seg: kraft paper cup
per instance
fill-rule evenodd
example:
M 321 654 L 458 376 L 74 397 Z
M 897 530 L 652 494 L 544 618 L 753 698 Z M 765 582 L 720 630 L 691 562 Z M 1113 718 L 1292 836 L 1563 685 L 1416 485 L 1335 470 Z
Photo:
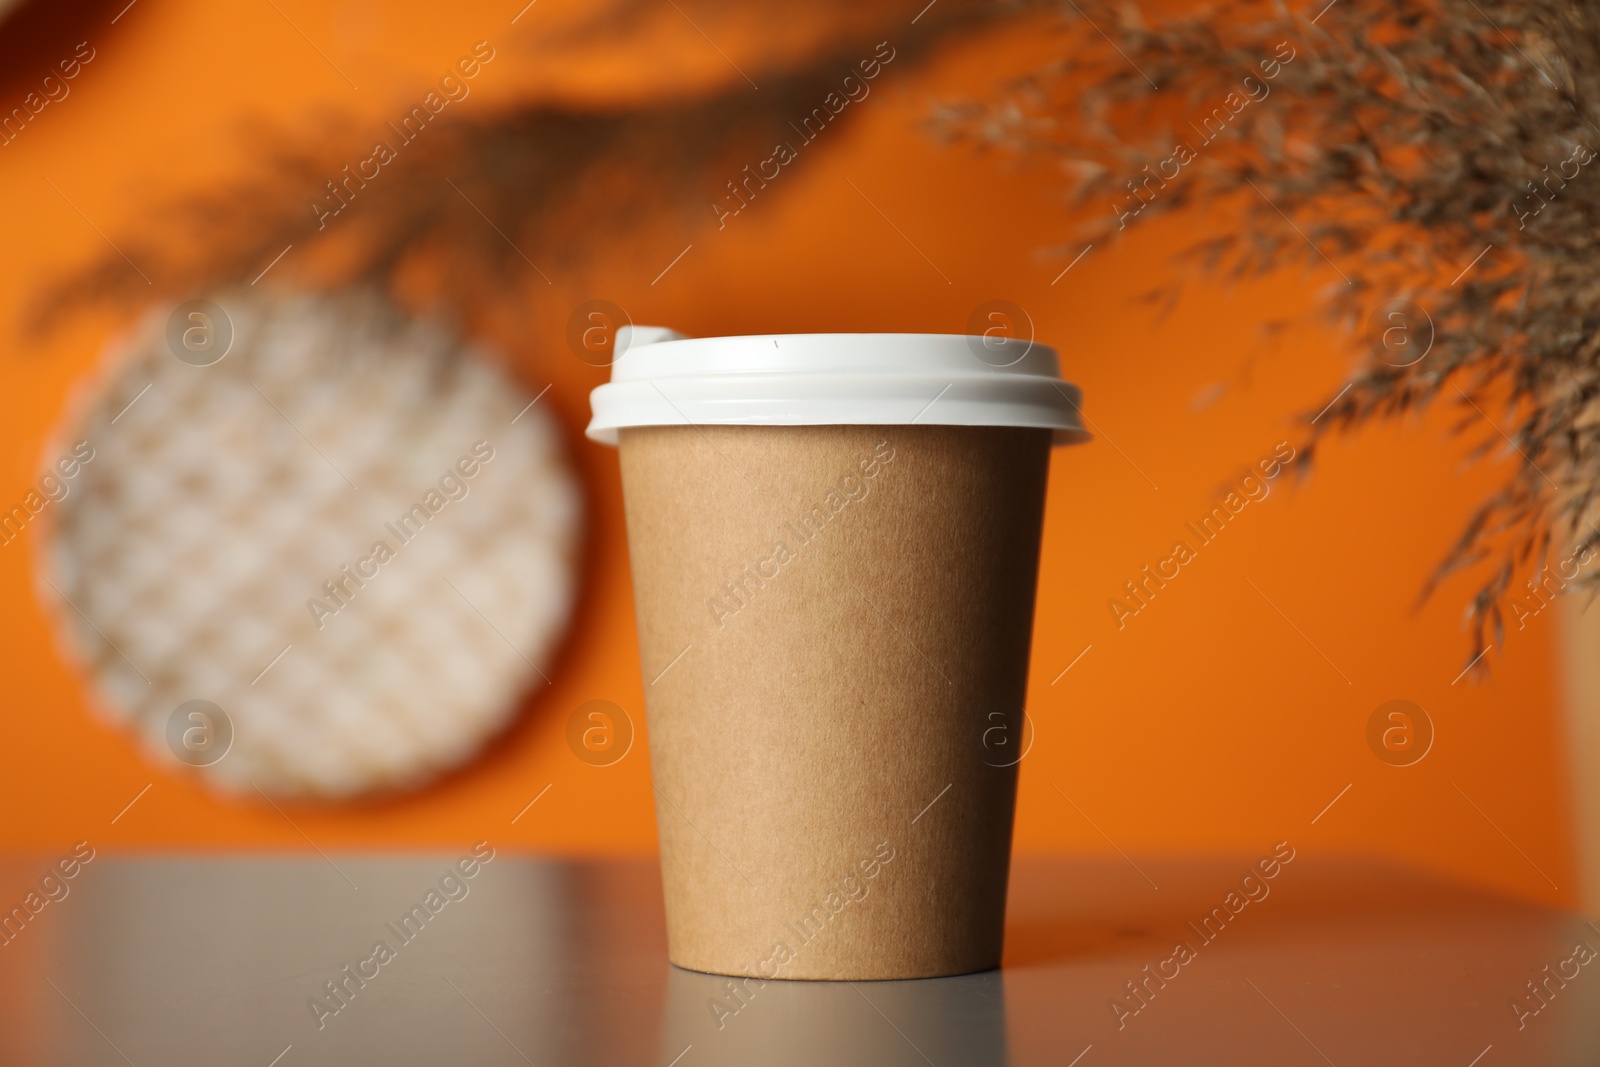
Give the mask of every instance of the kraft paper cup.
M 730 997 L 754 998 L 766 979 L 892 979 L 950 975 L 994 968 L 1000 960 L 1017 768 L 1033 735 L 1023 709 L 1048 458 L 1052 445 L 1082 441 L 1077 390 L 1059 379 L 1053 350 L 1025 342 L 938 335 L 801 335 L 688 339 L 664 330 L 623 331 L 611 383 L 594 390 L 590 438 L 618 443 L 638 618 L 671 962 L 693 970 L 743 977 Z

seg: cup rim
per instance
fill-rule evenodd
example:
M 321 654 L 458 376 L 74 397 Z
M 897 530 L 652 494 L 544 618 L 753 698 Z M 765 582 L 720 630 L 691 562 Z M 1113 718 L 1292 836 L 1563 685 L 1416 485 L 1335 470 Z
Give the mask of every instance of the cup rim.
M 1036 341 L 1009 337 L 924 333 L 754 334 L 692 338 L 662 327 L 626 327 L 618 332 L 611 381 L 591 392 L 592 416 L 585 434 L 597 442 L 616 445 L 620 428 L 666 425 L 929 425 L 1049 428 L 1058 446 L 1090 440 L 1082 425 L 1080 389 L 1060 378 L 1056 349 Z

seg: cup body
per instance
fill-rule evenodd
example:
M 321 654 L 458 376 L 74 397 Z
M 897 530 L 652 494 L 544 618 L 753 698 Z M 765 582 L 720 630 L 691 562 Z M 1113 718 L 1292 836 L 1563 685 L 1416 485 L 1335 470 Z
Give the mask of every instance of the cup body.
M 1000 959 L 1018 764 L 1032 738 L 1024 701 L 1051 430 L 1033 427 L 925 425 L 679 425 L 623 427 L 619 447 L 645 689 L 671 962 L 684 968 L 756 979 L 899 979 L 959 974 L 996 967 Z

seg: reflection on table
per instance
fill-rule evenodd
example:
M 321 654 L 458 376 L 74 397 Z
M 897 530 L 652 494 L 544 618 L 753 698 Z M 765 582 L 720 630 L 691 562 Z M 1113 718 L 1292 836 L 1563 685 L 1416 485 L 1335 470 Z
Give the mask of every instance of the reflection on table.
M 1393 869 L 1299 858 L 1266 884 L 1240 884 L 1251 860 L 1023 860 L 1015 869 L 1003 971 L 930 981 L 845 983 L 732 981 L 667 965 L 658 880 L 652 863 L 578 864 L 518 857 L 502 852 L 466 877 L 454 855 L 389 858 L 97 858 L 68 883 L 70 891 L 8 926 L 0 952 L 0 1062 L 83 1065 L 392 1063 L 729 1065 L 1118 1064 L 1447 1064 L 1600 1064 L 1600 967 L 1584 958 L 1600 948 L 1600 930 L 1584 920 Z M 0 863 L 0 903 L 21 906 L 54 857 L 24 857 Z

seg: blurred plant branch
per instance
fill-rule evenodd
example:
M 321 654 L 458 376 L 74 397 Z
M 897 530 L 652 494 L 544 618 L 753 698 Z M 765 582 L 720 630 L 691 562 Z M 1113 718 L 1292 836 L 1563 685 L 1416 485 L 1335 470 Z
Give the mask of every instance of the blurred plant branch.
M 86 304 L 141 305 L 154 298 L 184 298 L 228 285 L 249 283 L 292 244 L 295 264 L 312 261 L 314 272 L 288 265 L 274 271 L 332 286 L 367 282 L 391 288 L 404 283 L 465 318 L 530 291 L 593 257 L 595 248 L 625 236 L 633 224 L 676 218 L 693 232 L 716 220 L 711 206 L 742 166 L 771 154 L 774 142 L 795 137 L 790 124 L 808 114 L 885 38 L 897 50 L 896 73 L 926 57 L 949 35 L 1019 13 L 1016 4 L 986 0 L 943 0 L 912 22 L 915 9 L 882 0 L 829 0 L 803 13 L 775 3 L 709 6 L 698 18 L 782 24 L 811 20 L 774 44 L 765 66 L 749 65 L 759 91 L 738 75 L 718 91 L 687 97 L 665 94 L 641 107 L 598 106 L 531 100 L 491 114 L 453 106 L 443 110 L 331 219 L 319 214 L 350 165 L 370 155 L 374 140 L 397 141 L 392 127 L 330 115 L 312 132 L 256 127 L 247 138 L 265 146 L 254 173 L 226 187 L 152 208 L 149 220 L 115 241 L 152 281 L 148 284 L 114 251 L 42 287 L 30 305 L 29 330 L 46 331 Z M 587 26 L 562 32 L 554 44 L 592 41 L 608 32 L 631 39 L 641 33 L 642 0 L 615 0 Z

